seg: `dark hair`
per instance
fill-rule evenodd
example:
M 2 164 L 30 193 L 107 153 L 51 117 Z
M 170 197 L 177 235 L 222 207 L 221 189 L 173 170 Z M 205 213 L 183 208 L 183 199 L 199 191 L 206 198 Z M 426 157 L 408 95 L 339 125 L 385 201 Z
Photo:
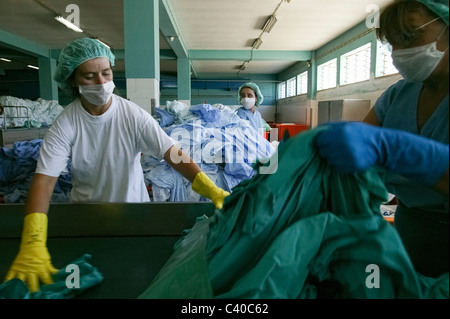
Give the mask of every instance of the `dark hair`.
M 376 33 L 378 39 L 389 42 L 391 44 L 401 44 L 402 42 L 407 41 L 411 38 L 414 37 L 415 27 L 410 24 L 407 19 L 407 14 L 413 12 L 422 12 L 429 15 L 432 17 L 438 17 L 438 16 L 421 3 L 413 0 L 396 0 L 393 4 L 389 5 L 382 13 L 380 17 L 380 28 L 377 28 Z
M 75 98 L 79 97 L 80 95 L 78 88 L 72 86 L 72 84 L 75 79 L 75 72 L 77 68 L 71 73 L 71 74 L 68 79 L 68 81 L 71 85 L 70 86 L 71 89 L 70 92 L 66 92 L 70 94 L 70 97 Z
M 249 86 L 242 86 L 240 90 L 241 91 L 245 88 L 251 89 L 254 93 L 256 97 L 256 93 L 255 89 Z

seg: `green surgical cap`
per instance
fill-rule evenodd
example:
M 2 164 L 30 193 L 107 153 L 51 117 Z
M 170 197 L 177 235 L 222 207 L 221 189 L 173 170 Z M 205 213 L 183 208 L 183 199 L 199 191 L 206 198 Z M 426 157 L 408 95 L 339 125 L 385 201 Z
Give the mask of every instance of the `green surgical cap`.
M 449 23 L 449 0 L 416 0 L 416 1 L 421 3 L 424 5 L 433 12 L 445 22 L 448 27 Z
M 240 87 L 238 91 L 238 100 L 240 103 L 240 94 L 242 89 L 246 87 L 250 88 L 254 91 L 257 98 L 256 105 L 257 106 L 258 106 L 263 102 L 264 98 L 259 88 L 256 84 L 251 82 L 247 82 Z
M 88 38 L 79 38 L 67 44 L 60 54 L 57 67 L 54 75 L 54 79 L 62 90 L 70 89 L 70 84 L 68 80 L 70 76 L 77 67 L 83 63 L 94 58 L 103 57 L 108 58 L 112 66 L 114 66 L 115 57 L 110 49 L 96 39 Z

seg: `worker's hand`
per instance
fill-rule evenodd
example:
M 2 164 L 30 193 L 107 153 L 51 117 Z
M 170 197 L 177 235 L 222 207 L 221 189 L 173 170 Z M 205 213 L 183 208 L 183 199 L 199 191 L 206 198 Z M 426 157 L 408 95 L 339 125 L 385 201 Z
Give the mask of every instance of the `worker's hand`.
M 316 142 L 320 155 L 340 173 L 352 173 L 365 170 L 374 165 L 380 165 L 391 171 L 423 183 L 428 186 L 433 186 L 445 173 L 449 165 L 449 150 L 448 145 L 404 131 L 378 127 L 358 122 L 340 122 L 328 124 L 329 128 L 318 134 Z
M 316 142 L 321 156 L 340 173 L 352 173 L 365 170 L 377 163 L 382 161 L 383 154 L 381 154 L 379 139 L 375 128 L 361 123 L 343 122 L 326 124 L 330 127 L 318 135 Z
M 12 264 L 4 281 L 8 281 L 14 278 L 20 279 L 26 283 L 32 293 L 39 290 L 39 281 L 45 284 L 53 284 L 52 275 L 59 271 L 52 266 L 49 253 L 46 246 L 47 232 L 47 215 L 40 213 L 33 213 L 25 216 L 21 243 L 19 252 Z
M 199 194 L 208 198 L 213 202 L 217 209 L 222 209 L 225 197 L 231 194 L 215 185 L 215 183 L 203 172 L 201 172 L 196 175 L 194 180 L 192 184 L 192 189 Z

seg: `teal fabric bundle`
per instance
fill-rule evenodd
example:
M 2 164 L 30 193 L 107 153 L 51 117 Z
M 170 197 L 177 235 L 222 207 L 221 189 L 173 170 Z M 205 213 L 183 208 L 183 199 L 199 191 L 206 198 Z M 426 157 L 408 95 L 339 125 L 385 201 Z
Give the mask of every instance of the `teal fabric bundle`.
M 79 283 L 79 288 L 70 288 L 66 283 L 67 278 L 71 275 L 71 271 L 66 272 L 66 267 L 60 269 L 53 277 L 54 283 L 41 286 L 39 291 L 31 293 L 28 288 L 22 280 L 16 278 L 0 284 L 0 299 L 71 299 L 81 294 L 88 289 L 99 284 L 103 281 L 103 276 L 96 267 L 92 266 L 89 262 L 91 255 L 85 254 L 69 264 L 78 266 L 80 278 Z M 74 283 L 69 280 L 72 285 Z
M 314 146 L 314 140 L 318 133 L 327 127 L 320 127 L 297 135 L 281 144 L 277 154 L 278 168 L 275 174 L 258 174 L 251 179 L 240 183 L 226 199 L 223 210 L 215 214 L 211 219 L 199 221 L 184 239 L 174 247 L 174 253 L 155 280 L 139 298 L 448 298 L 448 274 L 438 279 L 423 277 L 415 271 L 395 229 L 383 219 L 379 211 L 380 204 L 388 199 L 383 180 L 383 172 L 375 168 L 358 174 L 346 175 L 337 174 L 319 157 Z M 257 171 L 263 166 L 256 166 Z

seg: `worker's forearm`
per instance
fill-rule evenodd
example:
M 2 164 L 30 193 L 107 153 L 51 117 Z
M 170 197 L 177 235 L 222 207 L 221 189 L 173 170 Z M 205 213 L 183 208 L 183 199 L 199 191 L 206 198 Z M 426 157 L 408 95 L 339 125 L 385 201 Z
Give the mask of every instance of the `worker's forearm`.
M 28 193 L 26 201 L 25 210 L 25 214 L 29 214 L 37 212 L 47 214 L 49 209 L 50 202 L 57 179 L 57 178 L 47 176 L 38 174 L 35 174 L 31 183 Z
M 192 160 L 188 154 L 184 153 L 177 147 L 174 146 L 166 152 L 164 156 L 165 161 L 170 165 L 178 172 L 192 183 L 197 175 L 201 170 L 199 166 Z

